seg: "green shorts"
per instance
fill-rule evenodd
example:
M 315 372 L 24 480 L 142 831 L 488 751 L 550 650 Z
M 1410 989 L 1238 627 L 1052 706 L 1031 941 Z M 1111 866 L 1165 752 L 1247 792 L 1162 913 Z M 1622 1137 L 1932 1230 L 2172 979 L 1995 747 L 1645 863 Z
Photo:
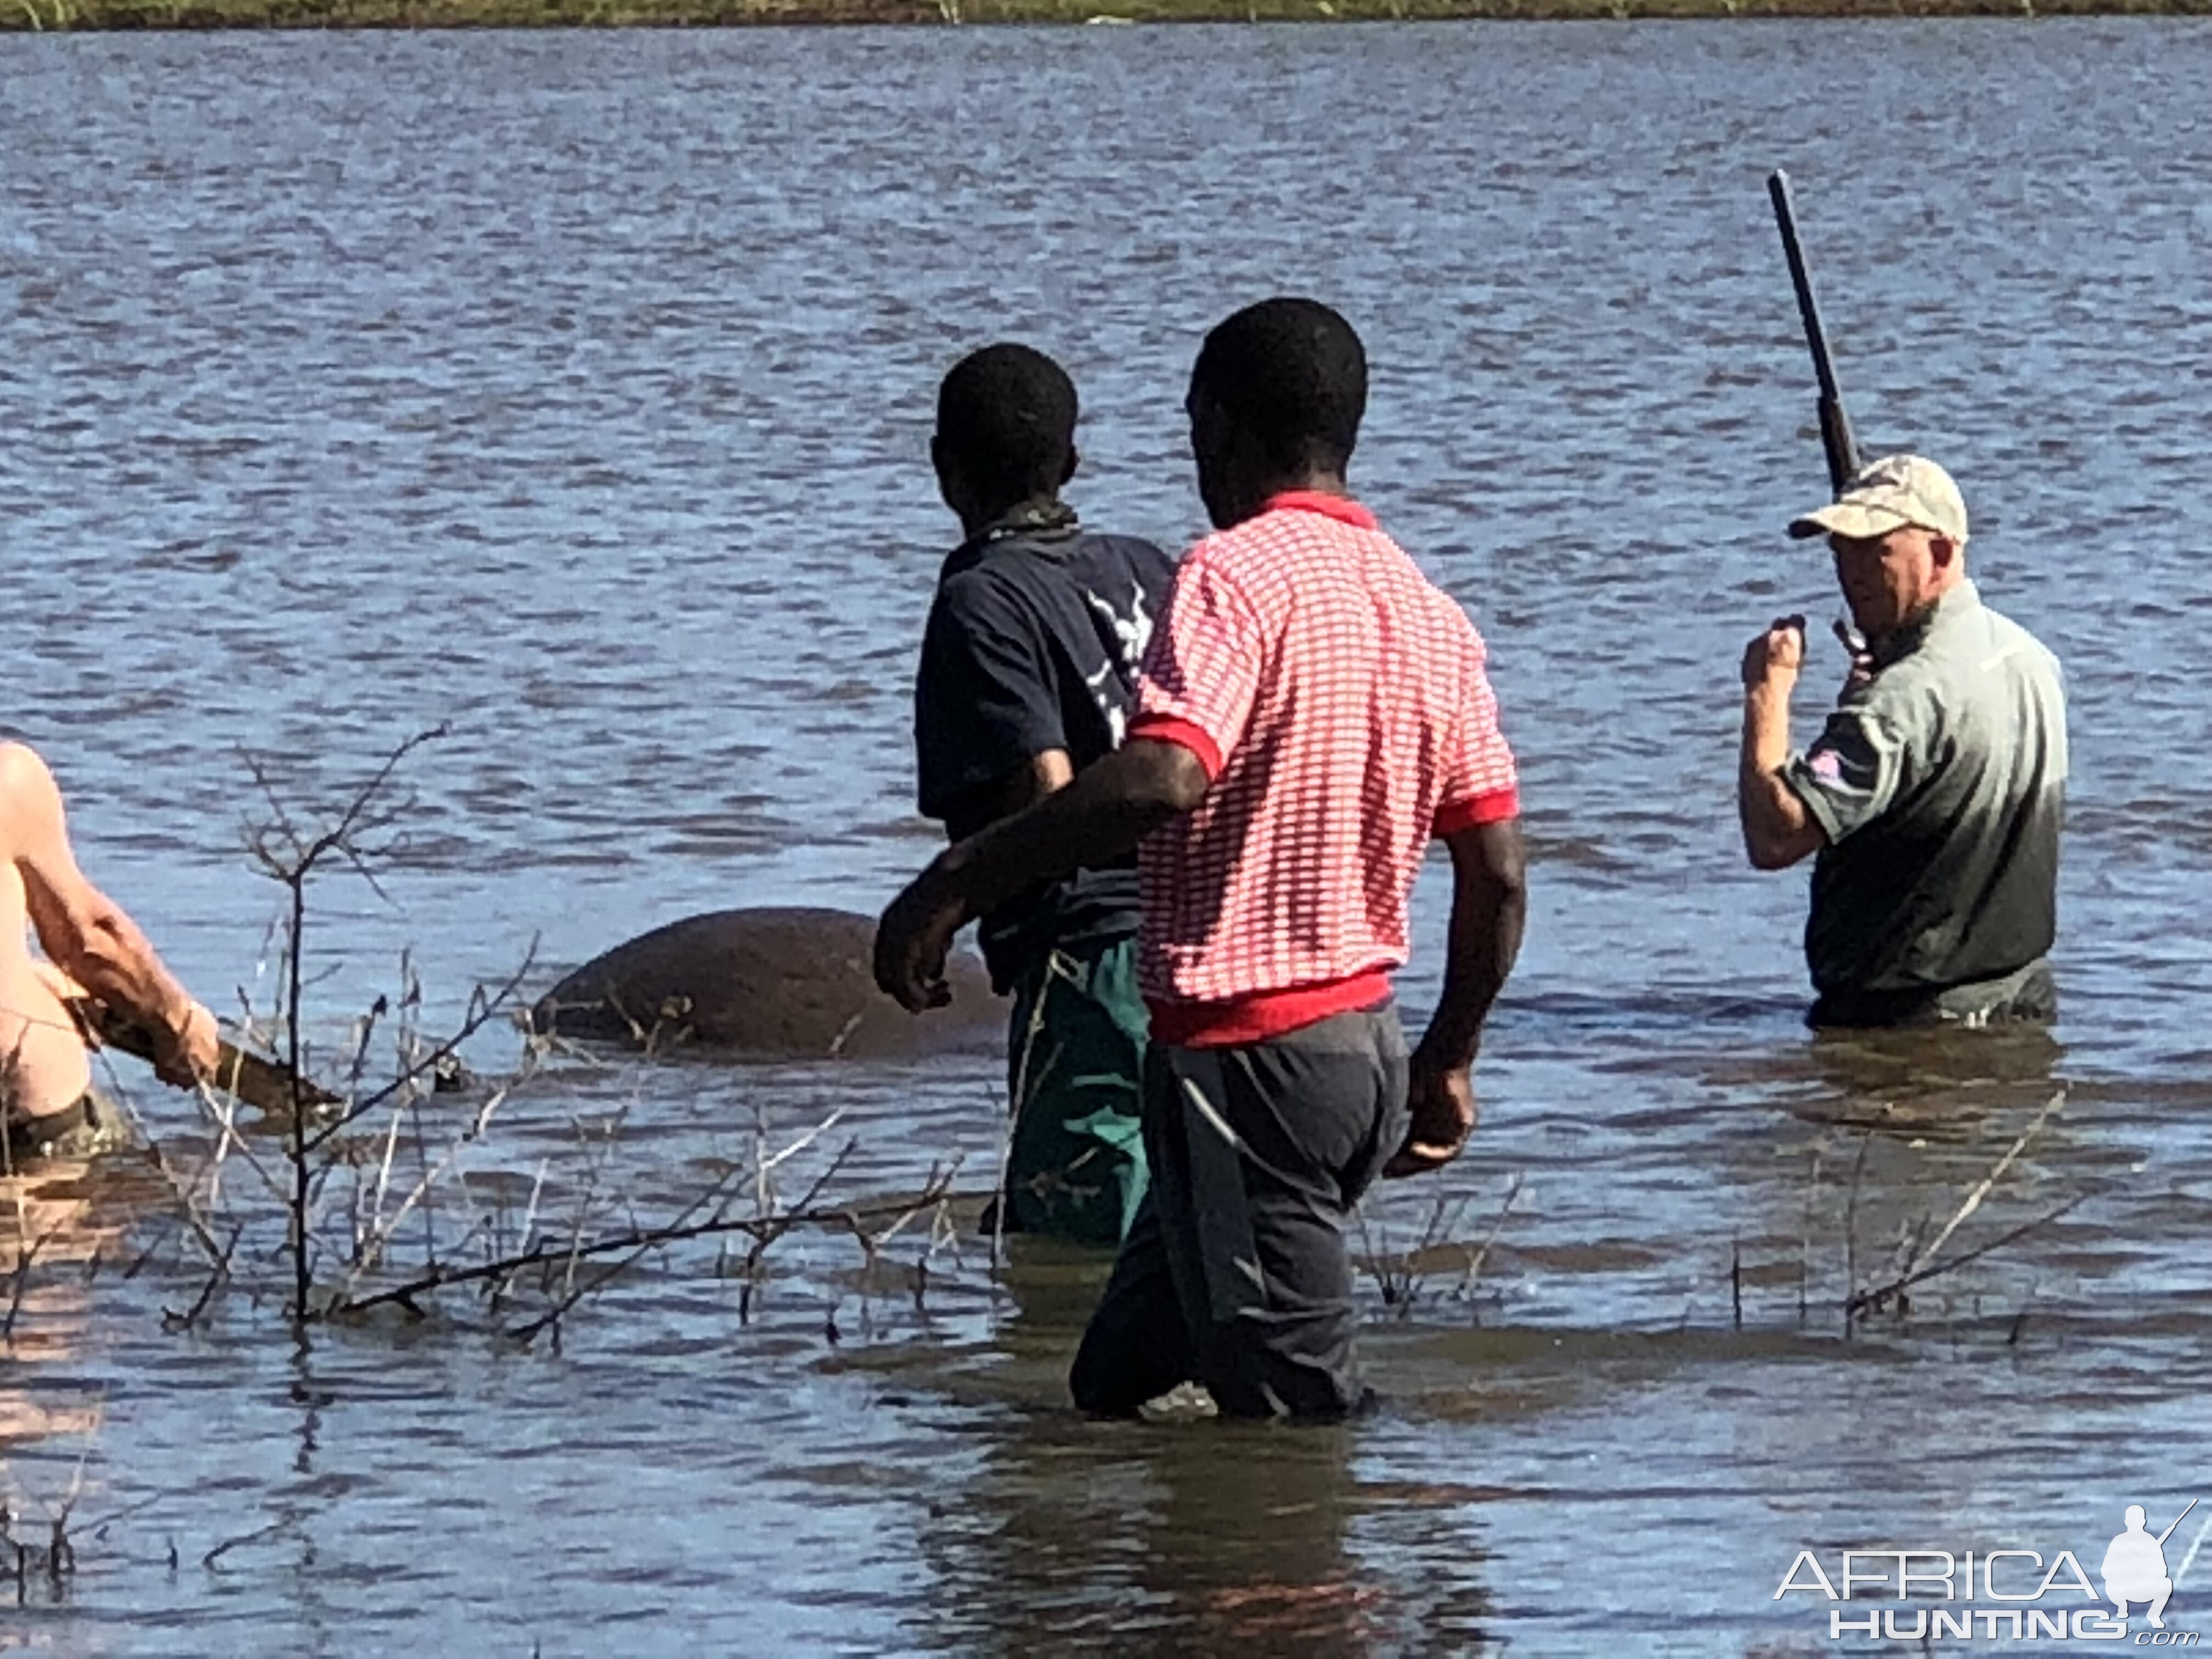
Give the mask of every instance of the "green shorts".
M 0 1176 L 46 1158 L 86 1158 L 131 1144 L 129 1122 L 120 1110 L 95 1089 L 88 1089 L 76 1103 L 60 1112 L 39 1118 L 25 1119 L 0 1115 Z
M 1105 1245 L 1117 1244 L 1127 1228 L 1147 1184 L 1139 1124 L 1148 1015 L 1136 988 L 1133 939 L 1073 951 L 1055 950 L 1015 987 L 1009 1039 L 1009 1097 L 1013 1112 L 1004 1208 L 1006 1229 Z

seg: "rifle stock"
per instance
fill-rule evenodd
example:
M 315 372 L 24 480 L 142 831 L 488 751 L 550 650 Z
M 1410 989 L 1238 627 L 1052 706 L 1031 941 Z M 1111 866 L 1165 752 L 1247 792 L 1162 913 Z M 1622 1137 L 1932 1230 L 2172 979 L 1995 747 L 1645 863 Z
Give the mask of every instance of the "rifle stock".
M 1818 307 L 1817 300 L 1797 231 L 1787 173 L 1778 168 L 1768 179 L 1769 193 L 1790 271 L 1802 323 L 1812 356 L 1819 386 L 1818 404 L 1819 423 L 1832 495 L 1840 495 L 1848 481 L 1859 471 L 1861 457 L 1842 397 Z

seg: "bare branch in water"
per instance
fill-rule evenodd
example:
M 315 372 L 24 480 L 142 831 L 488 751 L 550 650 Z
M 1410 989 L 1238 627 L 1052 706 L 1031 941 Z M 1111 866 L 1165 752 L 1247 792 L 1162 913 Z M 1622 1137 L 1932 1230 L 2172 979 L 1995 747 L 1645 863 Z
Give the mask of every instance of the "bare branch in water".
M 478 986 L 471 995 L 470 1010 L 459 1028 L 451 1035 L 423 1052 L 383 1086 L 351 1103 L 310 1138 L 307 1149 L 311 1155 L 356 1121 L 386 1105 L 428 1078 L 435 1078 L 443 1064 L 457 1059 L 463 1045 L 495 1020 L 519 1007 L 520 988 L 536 969 L 539 940 L 534 935 L 521 963 L 495 991 Z
M 1857 1243 L 1857 1213 L 1860 1190 L 1871 1141 L 1872 1131 L 1862 1129 L 1859 1134 L 1858 1150 L 1854 1162 L 1845 1209 L 1845 1283 L 1848 1287 L 1856 1284 Z M 1844 1333 L 1847 1339 L 1851 1334 L 1856 1309 L 1848 1302 L 1845 1308 Z
M 1513 1176 L 1489 1232 L 1478 1249 L 1471 1256 L 1462 1294 L 1471 1295 L 1478 1283 L 1480 1273 L 1523 1188 L 1523 1176 L 1517 1171 Z
M 2034 1218 L 2019 1225 L 1979 1246 L 1924 1267 L 1911 1274 L 1851 1297 L 1850 1311 L 1878 1311 L 1884 1303 L 1900 1291 L 1966 1265 L 2031 1234 L 2069 1212 L 2095 1194 L 2083 1191 Z
M 364 1273 L 379 1263 L 401 1223 L 425 1200 L 439 1181 L 452 1170 L 469 1147 L 481 1139 L 498 1109 L 528 1076 L 532 1068 L 526 1063 L 524 1071 L 486 1097 L 468 1124 L 434 1166 L 426 1169 L 389 1218 L 382 1222 L 356 1251 L 356 1261 L 337 1298 L 342 1304 Z
M 443 726 L 407 738 L 320 824 L 284 803 L 267 767 L 247 761 L 267 813 L 247 839 L 256 866 L 282 886 L 286 899 L 263 949 L 276 988 L 264 1017 L 243 989 L 244 1034 L 267 1054 L 279 1083 L 264 1122 L 234 1099 L 202 1090 L 213 1151 L 182 1159 L 155 1145 L 155 1162 L 205 1265 L 163 1313 L 167 1329 L 188 1331 L 214 1318 L 228 1285 L 246 1288 L 273 1262 L 289 1267 L 285 1315 L 295 1332 L 310 1322 L 396 1305 L 420 1316 L 424 1300 L 443 1287 L 477 1286 L 479 1316 L 526 1345 L 549 1332 L 557 1349 L 565 1319 L 654 1251 L 701 1238 L 743 1238 L 741 1322 L 763 1281 L 766 1252 L 800 1226 L 850 1232 L 869 1259 L 923 1217 L 930 1235 L 916 1271 L 915 1302 L 921 1308 L 927 1265 L 940 1248 L 959 1250 L 950 1206 L 957 1159 L 933 1170 L 919 1198 L 856 1206 L 833 1202 L 832 1188 L 856 1150 L 848 1143 L 788 1205 L 776 1192 L 776 1173 L 836 1127 L 842 1109 L 779 1148 L 769 1146 L 764 1121 L 752 1149 L 657 1217 L 631 1201 L 611 1174 L 626 1111 L 576 1126 L 579 1158 L 537 1158 L 519 1231 L 509 1206 L 523 1171 L 484 1169 L 477 1153 L 507 1103 L 563 1045 L 530 1033 L 520 1014 L 539 956 L 536 939 L 510 975 L 473 988 L 454 1028 L 434 1037 L 425 1031 L 423 989 L 411 953 L 402 957 L 399 987 L 346 1022 L 324 1069 L 335 1096 L 316 1083 L 308 1040 L 310 886 L 338 865 L 378 886 L 379 832 L 402 823 L 410 804 L 392 789 L 401 763 Z M 447 1124 L 429 1108 L 472 1041 L 501 1021 L 524 1030 L 521 1058 L 471 1096 L 466 1114 Z M 204 1559 L 210 1568 L 266 1530 L 220 1541 Z M 37 1249 L 16 1263 L 15 1306 Z M 259 1143 L 270 1129 L 280 1132 L 281 1159 Z M 161 1247 L 179 1256 L 180 1232 L 168 1233 Z M 234 1157 L 250 1173 L 225 1178 Z M 750 1190 L 752 1214 L 736 1214 Z
M 234 1549 L 254 1543 L 281 1532 L 293 1523 L 287 1518 L 281 1518 L 253 1531 L 222 1540 L 209 1550 L 202 1558 L 202 1566 L 210 1571 L 216 1570 L 222 1557 Z
M 229 1279 L 232 1258 L 244 1231 L 244 1223 L 234 1225 L 230 1237 L 216 1261 L 197 1299 L 184 1314 L 179 1315 L 165 1309 L 162 1316 L 163 1328 L 173 1332 L 191 1330 L 210 1303 L 217 1291 Z
M 289 1200 L 289 1250 L 294 1270 L 293 1320 L 301 1325 L 311 1317 L 312 1261 L 314 1246 L 312 1217 L 313 1187 L 307 1128 L 309 1101 L 302 1050 L 302 981 L 307 885 L 324 860 L 337 855 L 363 878 L 383 897 L 358 839 L 366 830 L 398 822 L 404 807 L 380 808 L 378 804 L 402 762 L 418 747 L 447 733 L 442 723 L 402 741 L 323 831 L 305 840 L 258 759 L 248 755 L 247 764 L 272 814 L 271 823 L 248 833 L 248 846 L 264 872 L 287 890 L 289 914 L 284 962 L 284 989 L 280 1017 L 291 1097 L 289 1154 L 294 1176 Z
M 1384 1303 L 1401 1320 L 1410 1316 L 1436 1257 L 1445 1251 L 1447 1243 L 1456 1231 L 1472 1200 L 1439 1193 L 1432 1204 L 1423 1231 L 1409 1249 L 1386 1255 L 1376 1248 L 1363 1206 L 1355 1214 L 1367 1270 L 1376 1278 Z M 1457 1244 L 1451 1249 L 1466 1254 L 1466 1272 L 1454 1295 L 1463 1299 L 1473 1296 L 1483 1267 L 1522 1190 L 1523 1176 L 1514 1174 L 1486 1236 L 1479 1245 Z
M 1911 1286 L 1978 1259 L 2067 1213 L 2090 1194 L 2080 1194 L 2037 1219 L 2016 1228 L 1986 1244 L 1936 1262 L 1935 1256 L 1963 1222 L 1978 1211 L 1984 1199 L 2053 1115 L 2062 1109 L 2067 1096 L 2061 1091 L 2046 1102 L 1985 1176 L 1969 1190 L 1944 1226 L 1887 1282 L 1866 1291 L 1853 1291 L 1844 1305 L 1847 1322 L 1863 1311 L 1879 1311 L 1889 1300 Z
M 28 1286 L 30 1271 L 42 1250 L 58 1235 L 59 1228 L 52 1229 L 21 1248 L 13 1273 L 8 1307 L 4 1316 L 0 1316 L 0 1340 L 12 1342 L 14 1331 Z
M 2062 1109 L 2067 1096 L 2063 1091 L 2052 1096 L 1984 1178 L 1972 1188 L 1939 1233 L 1920 1251 L 1905 1271 L 1904 1277 L 1908 1281 L 1934 1257 L 1962 1222 L 1971 1216 L 2004 1173 L 2055 1113 Z
M 325 1311 L 331 1316 L 359 1315 L 384 1305 L 397 1305 L 420 1315 L 420 1299 L 442 1288 L 511 1277 L 525 1268 L 562 1263 L 572 1255 L 581 1261 L 724 1235 L 748 1235 L 764 1247 L 800 1225 L 846 1230 L 856 1218 L 901 1215 L 933 1206 L 950 1194 L 950 1174 L 938 1187 L 907 1200 L 872 1205 L 795 1209 L 769 1218 L 725 1216 L 679 1226 L 625 1232 L 572 1246 L 565 1240 L 546 1241 L 509 1257 L 464 1267 L 444 1267 L 402 1284 L 334 1304 Z
M 579 1284 L 575 1270 L 586 1255 L 580 1239 L 572 1241 L 568 1257 L 568 1267 L 562 1293 L 547 1312 L 514 1328 L 509 1334 L 526 1346 L 547 1328 L 553 1327 L 586 1296 L 602 1287 L 649 1251 L 682 1237 L 696 1236 L 685 1232 L 700 1212 L 713 1208 L 708 1224 L 724 1218 L 722 1203 L 736 1172 L 731 1171 L 714 1182 L 670 1224 L 657 1229 L 641 1229 L 634 1222 L 626 1237 L 636 1241 L 635 1248 L 592 1279 Z

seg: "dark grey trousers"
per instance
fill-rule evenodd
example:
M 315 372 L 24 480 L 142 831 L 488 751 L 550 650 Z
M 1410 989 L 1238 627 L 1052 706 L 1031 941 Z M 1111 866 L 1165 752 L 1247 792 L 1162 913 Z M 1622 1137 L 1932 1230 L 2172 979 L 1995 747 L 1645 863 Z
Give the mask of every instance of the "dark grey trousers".
M 1186 1380 L 1203 1382 L 1225 1415 L 1337 1418 L 1358 1407 L 1364 1395 L 1355 1364 L 1352 1269 L 1345 1231 L 1349 1213 L 1407 1131 L 1406 1045 L 1394 1006 L 1381 1009 L 1334 1017 L 1278 1038 L 1230 1048 L 1184 1048 L 1153 1042 L 1146 1060 L 1142 1127 L 1153 1183 L 1125 1240 L 1070 1374 L 1075 1403 L 1086 1413 L 1123 1416 Z

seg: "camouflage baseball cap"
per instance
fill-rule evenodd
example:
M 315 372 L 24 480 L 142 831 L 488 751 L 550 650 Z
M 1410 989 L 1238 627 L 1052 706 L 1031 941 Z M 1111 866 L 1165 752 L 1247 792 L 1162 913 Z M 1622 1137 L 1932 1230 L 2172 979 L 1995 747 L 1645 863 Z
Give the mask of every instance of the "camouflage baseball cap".
M 1917 455 L 1901 454 L 1880 458 L 1860 468 L 1834 503 L 1792 520 L 1788 533 L 1798 539 L 1832 533 L 1854 538 L 1877 538 L 1907 525 L 1921 526 L 1963 545 L 1967 539 L 1967 515 L 1962 496 L 1952 477 L 1936 463 Z

